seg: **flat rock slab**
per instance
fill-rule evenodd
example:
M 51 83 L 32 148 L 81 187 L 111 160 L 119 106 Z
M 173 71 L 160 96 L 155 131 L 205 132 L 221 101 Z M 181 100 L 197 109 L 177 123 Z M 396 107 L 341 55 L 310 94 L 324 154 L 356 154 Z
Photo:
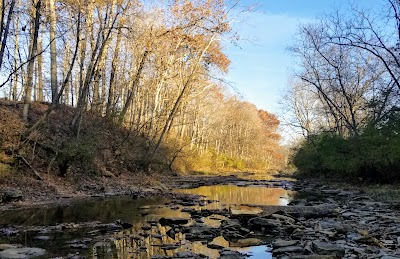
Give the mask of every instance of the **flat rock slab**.
M 286 256 L 280 258 L 282 259 L 337 259 L 337 257 L 332 255 L 290 255 L 292 256 Z
M 286 246 L 288 247 L 283 247 L 276 249 L 273 250 L 274 255 L 275 254 L 290 253 L 303 252 L 304 250 L 304 248 L 299 246 Z
M 230 210 L 230 214 L 233 216 L 254 216 L 262 214 L 264 211 L 263 209 L 256 207 L 245 206 L 241 206 L 239 207 L 231 208 Z
M 343 257 L 345 254 L 345 248 L 334 244 L 318 241 L 313 241 L 312 244 L 312 248 L 317 254 L 322 255 L 334 255 L 338 257 Z
M 295 217 L 316 218 L 327 216 L 338 212 L 336 210 L 338 207 L 338 205 L 332 204 L 320 204 L 322 205 L 308 206 L 254 206 L 260 208 L 264 211 L 263 214 L 266 215 L 270 215 L 279 212 L 283 212 Z
M 298 244 L 300 242 L 296 240 L 285 241 L 287 240 L 277 240 L 273 242 L 272 243 L 273 248 L 277 249 L 278 248 L 283 247 L 294 246 Z
M 23 247 L 21 248 L 12 248 L 6 249 L 0 252 L 0 258 L 7 259 L 21 259 L 32 258 L 44 255 L 45 254 L 45 250 L 40 248 Z
M 164 217 L 160 219 L 159 222 L 162 226 L 169 225 L 183 225 L 188 223 L 189 221 L 189 220 L 185 218 L 175 217 L 177 218 L 169 217 Z
M 230 245 L 230 247 L 244 247 L 257 246 L 262 244 L 263 242 L 263 241 L 257 238 L 246 238 L 244 239 L 240 239 L 235 242 L 231 242 Z
M 248 223 L 251 226 L 259 226 L 269 228 L 277 228 L 281 226 L 282 225 L 280 221 L 278 220 L 271 219 L 260 217 L 256 217 L 249 220 Z

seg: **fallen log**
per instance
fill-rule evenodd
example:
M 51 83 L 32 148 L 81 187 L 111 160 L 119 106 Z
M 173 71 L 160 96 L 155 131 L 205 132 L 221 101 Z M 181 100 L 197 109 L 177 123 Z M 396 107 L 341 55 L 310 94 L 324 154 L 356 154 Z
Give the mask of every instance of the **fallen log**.
M 43 180 L 43 179 L 40 175 L 33 167 L 26 159 L 24 156 L 20 155 L 18 155 L 18 158 L 31 169 L 34 174 L 38 180 Z

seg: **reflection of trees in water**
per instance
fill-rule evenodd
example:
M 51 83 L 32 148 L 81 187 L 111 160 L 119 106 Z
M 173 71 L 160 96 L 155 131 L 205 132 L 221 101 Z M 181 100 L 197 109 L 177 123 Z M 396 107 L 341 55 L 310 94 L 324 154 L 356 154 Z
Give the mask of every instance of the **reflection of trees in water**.
M 185 240 L 185 236 L 181 233 L 177 233 L 174 240 L 166 234 L 172 227 L 158 225 L 150 230 L 145 232 L 140 230 L 143 224 L 136 224 L 132 229 L 121 232 L 116 235 L 116 239 L 114 242 L 116 249 L 117 258 L 131 258 L 135 259 L 150 258 L 155 255 L 164 256 L 173 256 L 176 252 L 191 251 L 198 254 L 203 254 L 208 256 L 211 258 L 217 258 L 219 255 L 219 251 L 210 249 L 205 245 L 200 242 L 190 242 Z M 162 248 L 162 245 L 169 244 L 175 244 L 180 242 L 181 246 L 176 249 L 170 250 L 166 250 Z M 140 236 L 137 233 L 145 233 L 149 235 L 145 237 Z M 153 235 L 162 235 L 161 239 Z
M 147 231 L 142 230 L 142 226 L 149 226 L 148 220 L 157 220 L 162 217 L 181 217 L 190 218 L 190 214 L 159 205 L 165 203 L 166 199 L 158 198 L 150 198 L 134 200 L 127 198 L 115 197 L 107 199 L 92 199 L 80 202 L 68 207 L 59 207 L 7 212 L 0 215 L 0 222 L 5 221 L 11 224 L 30 224 L 51 225 L 55 222 L 77 222 L 98 220 L 104 223 L 110 223 L 117 219 L 133 224 L 133 228 L 121 231 L 113 235 L 114 241 L 99 242 L 93 245 L 91 250 L 87 251 L 92 259 L 107 258 L 150 258 L 156 255 L 173 256 L 176 252 L 189 251 L 215 258 L 219 256 L 218 250 L 210 249 L 200 242 L 188 242 L 182 233 L 177 233 L 174 240 L 166 234 L 171 227 L 158 224 Z M 252 201 L 249 203 L 268 202 L 285 195 L 285 190 L 254 187 L 218 186 L 217 187 L 203 190 L 200 194 L 235 203 L 244 203 Z M 52 242 L 38 240 L 33 237 L 38 233 L 31 233 L 29 238 L 25 237 L 24 244 L 28 246 L 37 246 L 45 248 L 51 254 L 57 255 L 68 252 L 69 247 L 65 242 L 75 239 L 79 240 L 86 237 L 92 237 L 88 232 L 94 230 L 81 228 L 50 235 Z M 160 245 L 180 243 L 180 247 L 173 250 L 164 250 Z M 207 223 L 218 226 L 223 216 L 213 215 L 219 219 L 206 219 Z M 223 246 L 229 247 L 228 243 L 222 239 Z M 145 210 L 139 208 L 146 205 L 151 206 Z M 142 213 L 149 214 L 145 217 L 141 216 Z
M 109 198 L 99 198 L 83 199 L 75 202 L 69 206 L 45 207 L 14 211 L 5 211 L 0 214 L 0 224 L 33 225 L 53 225 L 57 223 L 74 222 L 99 221 L 105 223 L 110 223 L 117 219 L 133 222 L 140 219 L 140 212 L 139 207 L 147 205 L 159 205 L 164 203 L 168 200 L 158 197 L 151 197 L 144 199 L 140 199 L 134 200 L 129 197 L 113 197 Z
M 204 186 L 194 189 L 189 189 L 179 190 L 180 192 L 197 194 L 206 196 L 210 199 L 217 200 L 222 203 L 235 204 L 246 204 L 269 205 L 286 205 L 286 201 L 290 198 L 289 194 L 293 192 L 278 188 L 259 187 L 253 186 L 242 187 L 231 185 L 218 185 L 216 186 Z

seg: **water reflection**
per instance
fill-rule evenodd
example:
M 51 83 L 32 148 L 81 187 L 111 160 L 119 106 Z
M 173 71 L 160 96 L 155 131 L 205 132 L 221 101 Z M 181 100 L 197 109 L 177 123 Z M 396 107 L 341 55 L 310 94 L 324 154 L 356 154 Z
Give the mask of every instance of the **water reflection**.
M 48 225 L 53 225 L 59 223 L 98 221 L 104 223 L 112 222 L 117 219 L 120 219 L 126 222 L 134 222 L 141 218 L 141 214 L 145 212 L 149 213 L 157 211 L 156 207 L 161 205 L 169 200 L 159 197 L 149 197 L 145 199 L 138 199 L 134 200 L 129 197 L 117 197 L 115 198 L 91 198 L 76 200 L 68 206 L 62 205 L 56 207 L 52 206 L 42 206 L 38 208 L 22 210 L 8 211 L 2 212 L 0 216 L 0 225 L 10 224 L 17 225 L 39 225 L 43 226 Z M 151 206 L 151 208 L 146 210 L 138 209 L 143 206 Z
M 288 177 L 278 177 L 273 174 L 267 173 L 243 173 L 238 175 L 238 178 L 249 180 L 255 180 L 274 181 L 280 181 L 284 180 L 289 181 L 295 181 L 295 179 Z
M 286 206 L 291 200 L 295 192 L 279 188 L 272 188 L 257 186 L 249 186 L 243 187 L 232 185 L 217 185 L 213 186 L 203 186 L 198 188 L 192 189 L 183 189 L 177 190 L 178 192 L 202 195 L 207 197 L 207 199 L 216 200 L 220 203 L 213 203 L 207 206 L 210 208 L 219 208 L 227 204 L 242 204 L 265 205 L 273 205 Z
M 134 200 L 129 197 L 114 197 L 112 198 L 99 198 L 85 199 L 76 201 L 69 206 L 50 207 L 4 212 L 0 216 L 0 227 L 15 225 L 44 226 L 56 225 L 58 223 L 87 222 L 98 221 L 102 223 L 111 223 L 118 219 L 124 222 L 131 223 L 134 227 L 109 234 L 109 232 L 104 235 L 96 228 L 59 229 L 55 231 L 44 231 L 40 230 L 28 231 L 13 237 L 0 237 L 0 243 L 14 243 L 46 249 L 47 253 L 45 258 L 49 258 L 77 253 L 88 258 L 150 258 L 157 255 L 172 256 L 178 252 L 189 251 L 207 256 L 211 258 L 219 258 L 219 250 L 207 247 L 207 242 L 196 241 L 192 242 L 185 239 L 185 234 L 177 232 L 173 235 L 170 234 L 171 226 L 161 226 L 157 221 L 162 217 L 178 217 L 190 219 L 190 213 L 181 212 L 182 206 L 176 207 L 164 205 L 170 200 L 158 197 L 150 197 Z M 208 204 L 216 208 L 231 204 L 286 205 L 292 192 L 277 188 L 269 188 L 253 186 L 245 187 L 239 187 L 231 185 L 210 186 L 187 190 L 179 190 L 180 192 L 193 193 L 207 196 L 210 199 L 217 200 L 221 202 Z M 245 248 L 232 248 L 236 245 L 219 236 L 211 242 L 220 246 L 245 252 L 251 252 L 254 258 L 269 258 L 270 254 L 265 251 L 266 247 L 260 246 Z M 212 215 L 204 218 L 204 223 L 211 227 L 218 227 L 225 217 L 220 215 Z M 194 220 L 190 220 L 188 224 L 193 224 Z M 45 239 L 37 238 L 44 235 Z

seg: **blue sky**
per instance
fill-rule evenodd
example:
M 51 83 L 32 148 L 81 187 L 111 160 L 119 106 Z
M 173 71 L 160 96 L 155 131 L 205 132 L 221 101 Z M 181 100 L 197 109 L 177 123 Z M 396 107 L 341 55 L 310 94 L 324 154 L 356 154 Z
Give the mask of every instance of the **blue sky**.
M 261 0 L 241 0 L 241 6 L 254 6 L 254 11 L 235 16 L 232 25 L 239 33 L 242 39 L 238 43 L 238 47 L 226 43 L 226 52 L 231 60 L 231 65 L 227 80 L 239 91 L 246 101 L 253 103 L 260 109 L 266 110 L 275 114 L 279 114 L 279 100 L 286 85 L 289 72 L 295 61 L 286 50 L 293 40 L 299 23 L 310 23 L 322 15 L 338 8 L 342 10 L 348 9 L 348 3 L 354 3 L 369 8 L 374 11 L 380 9 L 384 0 Z

